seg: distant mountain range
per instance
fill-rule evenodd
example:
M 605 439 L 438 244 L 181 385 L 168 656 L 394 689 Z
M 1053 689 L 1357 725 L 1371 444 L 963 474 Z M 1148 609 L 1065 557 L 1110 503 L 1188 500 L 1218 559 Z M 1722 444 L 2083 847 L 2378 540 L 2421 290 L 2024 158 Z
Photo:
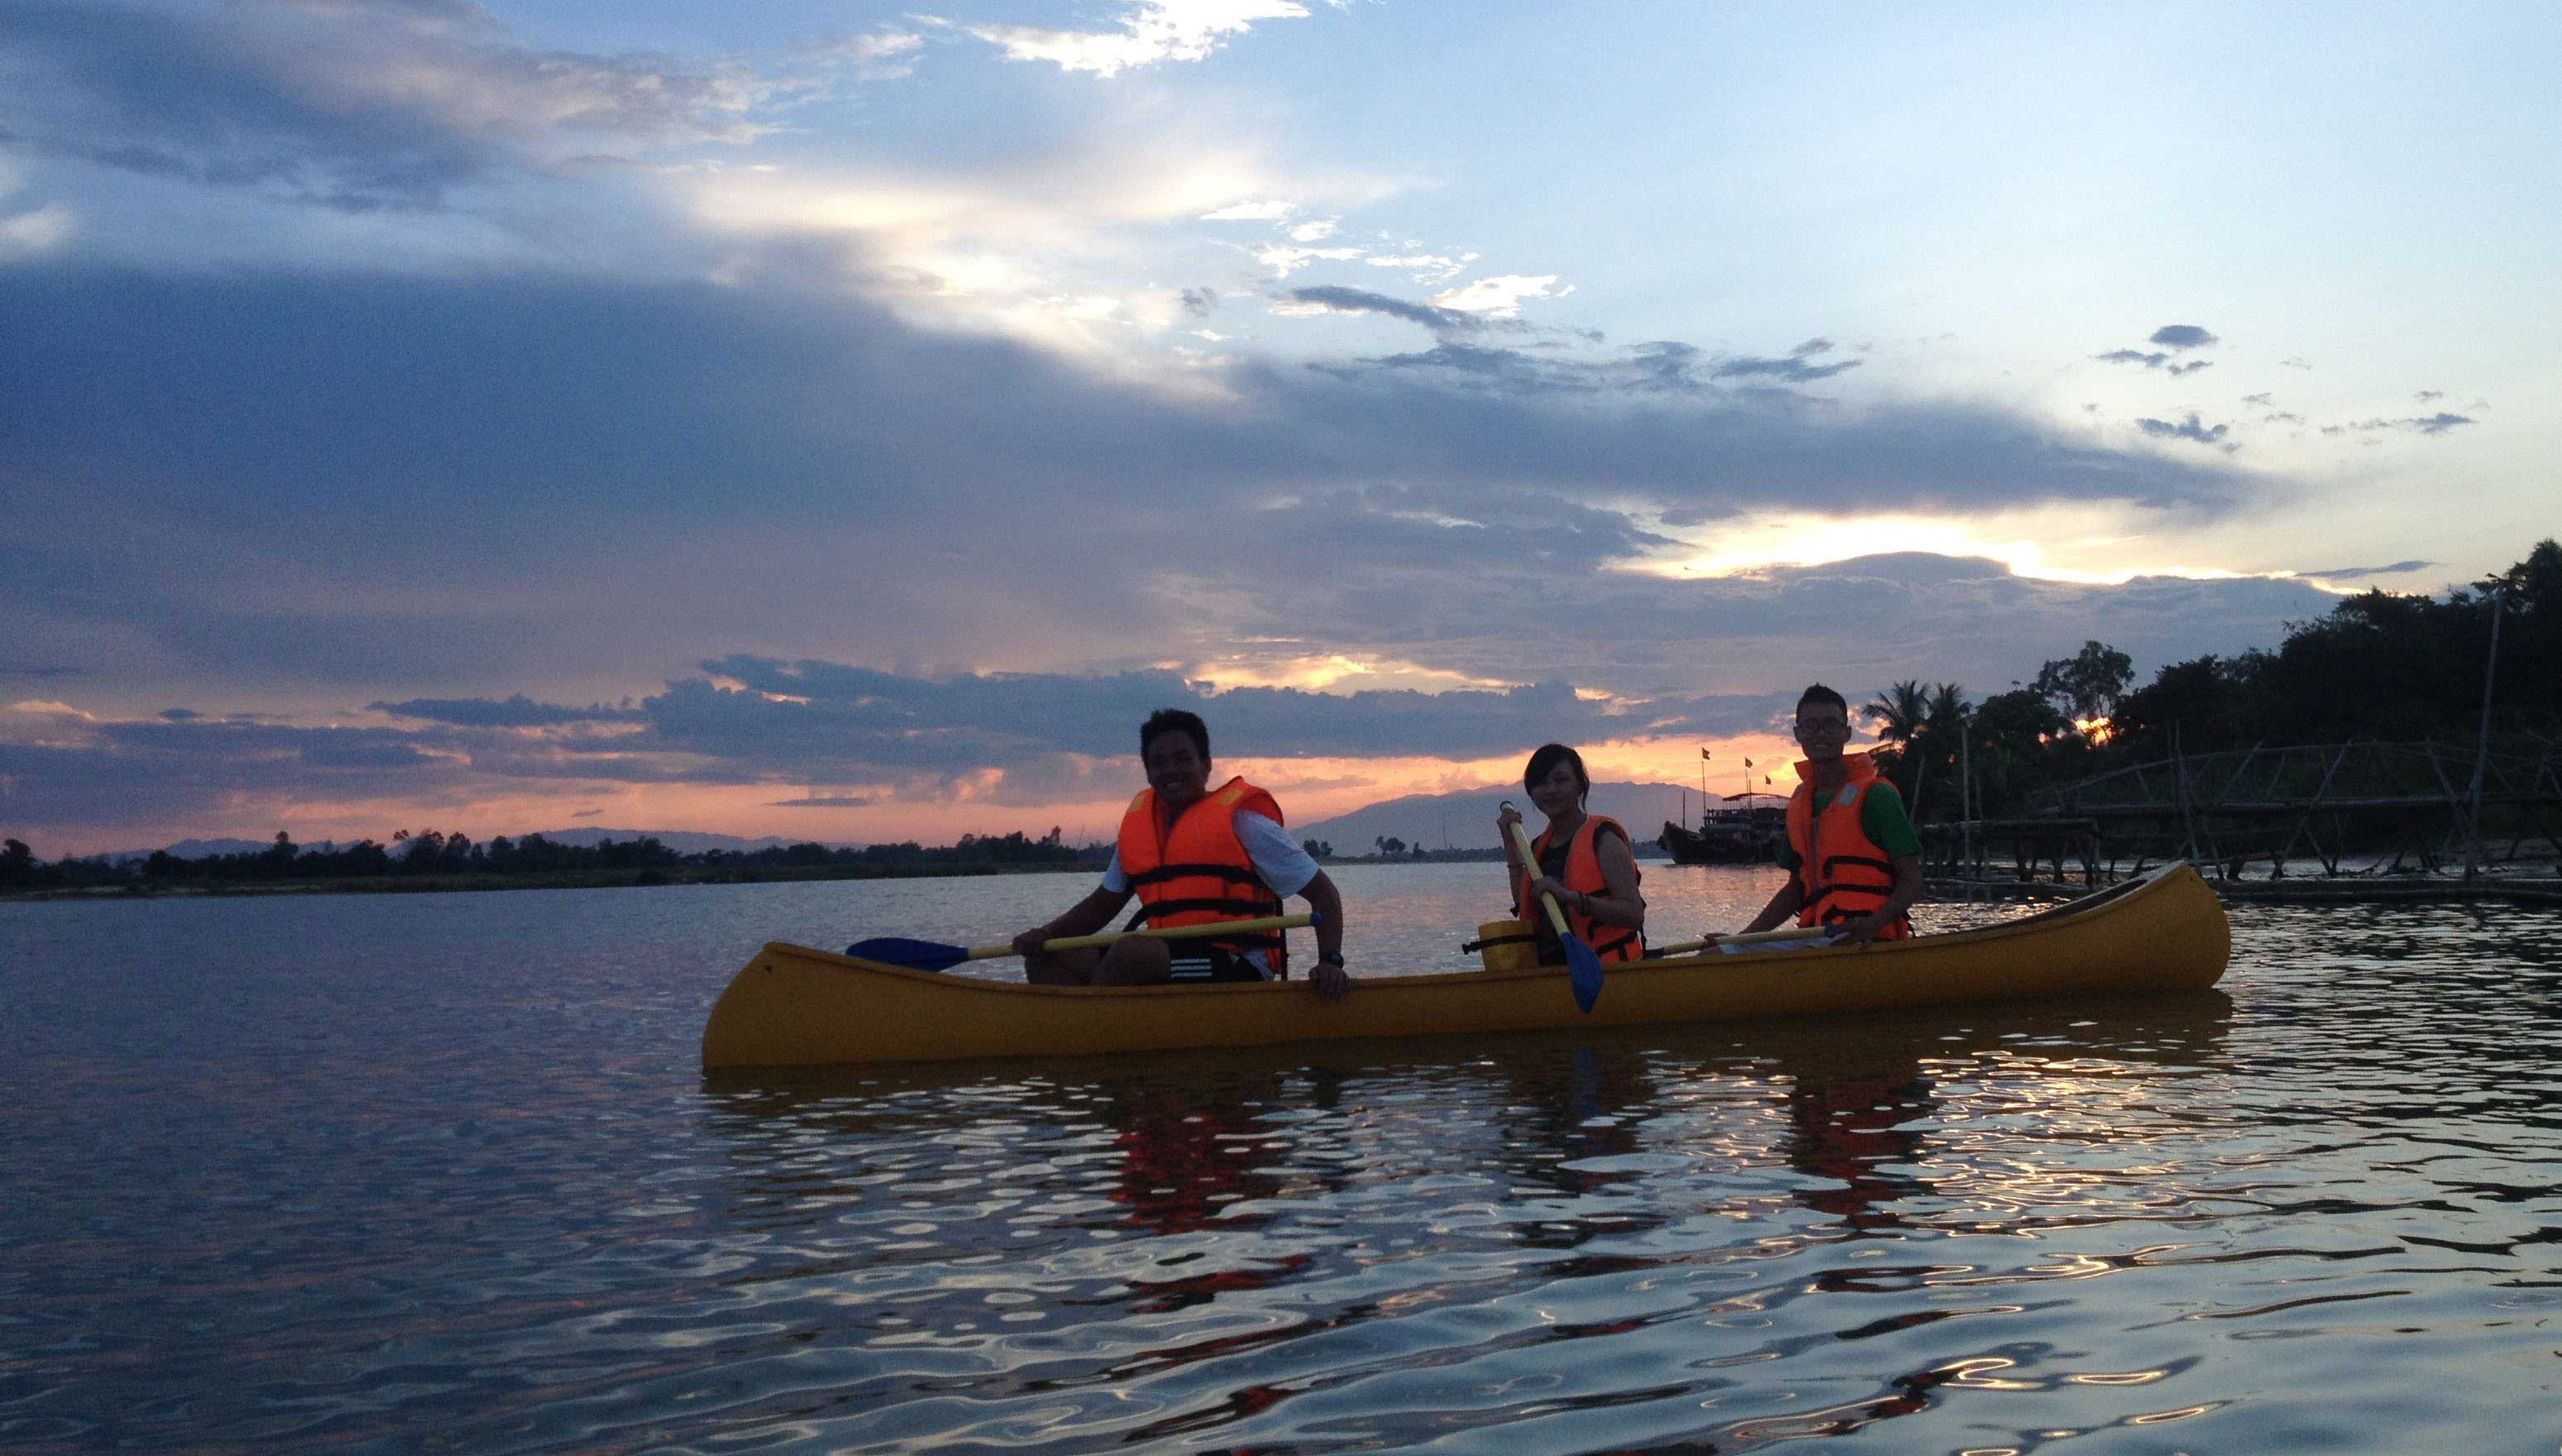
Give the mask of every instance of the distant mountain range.
M 1428 848 L 1494 849 L 1500 847 L 1496 818 L 1499 805 L 1508 799 L 1522 809 L 1534 834 L 1544 821 L 1523 790 L 1517 788 L 1408 796 L 1372 805 L 1342 816 L 1290 826 L 1295 837 L 1326 841 L 1341 855 L 1375 853 L 1378 838 L 1392 837 Z M 1651 845 L 1666 820 L 1695 822 L 1700 809 L 1700 790 L 1676 785 L 1594 782 L 1586 802 L 1588 811 L 1619 820 L 1639 845 Z

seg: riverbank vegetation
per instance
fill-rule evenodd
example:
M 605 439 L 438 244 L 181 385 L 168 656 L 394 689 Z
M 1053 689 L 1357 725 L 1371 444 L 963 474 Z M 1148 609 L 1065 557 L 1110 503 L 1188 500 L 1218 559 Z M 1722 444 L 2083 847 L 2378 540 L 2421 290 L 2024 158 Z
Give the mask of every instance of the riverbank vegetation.
M 1992 819 L 2029 815 L 2042 791 L 2136 763 L 2280 745 L 2435 741 L 2459 747 L 2468 759 L 2484 725 L 2484 686 L 2497 620 L 2497 654 L 2487 724 L 2493 752 L 2545 753 L 2562 737 L 2562 546 L 2547 538 L 2505 571 L 2440 597 L 2372 590 L 2342 600 L 2324 617 L 2292 624 L 2279 646 L 2170 663 L 2137 688 L 2128 655 L 2093 638 L 2072 656 L 2046 661 L 2031 679 L 1975 701 L 1957 683 L 1895 682 L 1862 708 L 1885 744 L 1876 759 L 1920 819 L 1957 819 L 1960 763 L 1972 778 L 1974 817 Z

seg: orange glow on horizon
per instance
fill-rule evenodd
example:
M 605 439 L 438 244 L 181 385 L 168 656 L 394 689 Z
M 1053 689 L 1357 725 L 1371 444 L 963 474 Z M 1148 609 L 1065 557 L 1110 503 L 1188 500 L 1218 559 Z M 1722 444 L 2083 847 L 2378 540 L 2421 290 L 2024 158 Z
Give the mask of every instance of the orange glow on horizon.
M 937 797 L 905 797 L 888 786 L 639 784 L 508 785 L 496 792 L 330 800 L 299 796 L 239 796 L 147 827 L 66 827 L 32 842 L 43 858 L 148 848 L 191 838 L 265 840 L 282 829 L 297 843 L 390 841 L 394 830 L 459 832 L 475 841 L 589 827 L 842 842 L 950 843 L 965 834 L 1043 833 L 1057 825 L 1071 844 L 1108 840 L 1142 779 L 1135 759 L 1096 764 L 1087 791 L 1048 803 L 1010 803 L 1000 772 L 970 775 Z M 1294 825 L 1311 824 L 1400 797 L 1518 790 L 1526 753 L 1466 760 L 1402 756 L 1367 758 L 1222 757 L 1213 766 L 1218 776 L 1242 775 L 1275 792 Z M 1723 738 L 1634 737 L 1577 743 L 1592 779 L 1700 790 L 1704 747 L 1707 793 L 1721 799 L 1747 789 L 1759 792 L 1787 793 L 1794 785 L 1795 746 L 1774 734 Z

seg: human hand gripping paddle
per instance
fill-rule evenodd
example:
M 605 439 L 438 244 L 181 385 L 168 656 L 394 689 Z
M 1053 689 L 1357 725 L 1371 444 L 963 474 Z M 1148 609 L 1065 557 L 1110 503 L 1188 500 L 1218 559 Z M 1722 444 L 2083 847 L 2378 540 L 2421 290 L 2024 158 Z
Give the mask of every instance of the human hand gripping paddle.
M 847 947 L 846 956 L 928 972 L 941 972 L 967 962 L 1018 954 L 1011 941 L 974 947 L 964 947 L 896 937 L 880 937 L 857 942 Z M 1315 924 L 1317 918 L 1312 912 L 1293 915 L 1052 939 L 1043 943 L 1042 949 L 1051 952 L 1107 946 L 1128 937 L 1179 939 L 1300 928 Z
M 1564 952 L 1569 975 L 1569 987 L 1579 1008 L 1588 1014 L 1592 1010 L 1602 986 L 1602 969 L 1596 953 L 1569 929 L 1554 894 L 1544 893 L 1539 897 Z M 1539 874 L 1539 861 L 1529 832 L 1517 817 L 1506 823 L 1528 874 L 1535 879 Z M 1508 800 L 1501 808 L 1517 813 Z

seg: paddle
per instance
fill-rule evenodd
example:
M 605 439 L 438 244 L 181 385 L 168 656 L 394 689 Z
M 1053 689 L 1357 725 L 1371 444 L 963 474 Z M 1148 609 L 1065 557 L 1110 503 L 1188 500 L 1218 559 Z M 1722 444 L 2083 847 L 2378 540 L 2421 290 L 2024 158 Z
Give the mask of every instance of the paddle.
M 928 972 L 940 972 L 970 961 L 998 958 L 1016 954 L 1011 942 L 967 947 L 885 936 L 857 942 L 847 947 L 846 956 Z M 1293 915 L 1062 938 L 1045 941 L 1042 948 L 1050 952 L 1106 946 L 1130 936 L 1176 939 L 1299 928 L 1316 923 L 1314 912 Z
M 1754 945 L 1777 945 L 1802 942 L 1810 944 L 1829 943 L 1832 933 L 1828 927 L 1793 926 L 1766 931 L 1737 934 L 1649 948 L 1649 958 L 1678 956 L 1714 947 L 1722 948 Z
M 1544 893 L 1539 897 L 1564 951 L 1569 974 L 1570 990 L 1579 1008 L 1588 1014 L 1596 1002 L 1602 984 L 1602 970 L 1596 953 L 1578 937 L 1572 934 L 1554 895 Z M 1540 873 L 1538 857 L 1525 825 L 1516 819 L 1509 826 L 1516 847 L 1529 874 L 1535 878 Z M 1507 800 L 1501 808 L 1512 811 L 1513 807 Z

